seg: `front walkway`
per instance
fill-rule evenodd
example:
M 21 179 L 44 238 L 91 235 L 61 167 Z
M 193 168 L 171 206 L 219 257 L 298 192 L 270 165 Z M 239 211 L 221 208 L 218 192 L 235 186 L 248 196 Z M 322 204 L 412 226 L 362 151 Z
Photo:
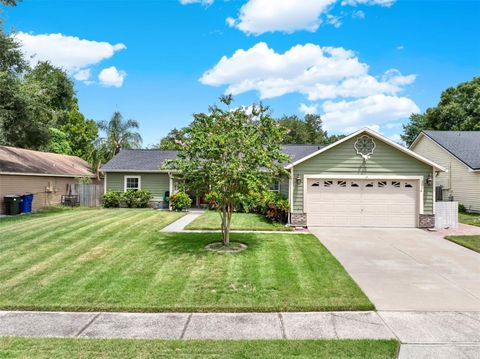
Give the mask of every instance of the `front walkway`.
M 191 223 L 205 212 L 204 210 L 191 210 L 184 216 L 167 226 L 160 230 L 160 232 L 182 232 L 184 231 L 184 227 Z
M 357 228 L 309 228 L 340 262 L 373 303 L 378 310 L 408 311 L 480 311 L 480 254 L 448 241 L 437 235 L 418 229 Z
M 480 312 L 390 312 L 386 311 L 374 312 L 293 312 L 271 313 L 119 313 L 39 312 L 0 311 L 0 336 L 107 338 L 141 339 L 225 339 L 229 340 L 250 339 L 397 339 L 402 343 L 400 358 L 469 358 L 468 353 L 480 353 Z

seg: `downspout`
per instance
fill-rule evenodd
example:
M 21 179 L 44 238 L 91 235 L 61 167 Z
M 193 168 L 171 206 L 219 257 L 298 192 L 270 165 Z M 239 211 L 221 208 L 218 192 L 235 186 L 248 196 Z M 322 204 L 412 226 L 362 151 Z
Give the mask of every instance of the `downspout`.
M 289 203 L 290 207 L 288 219 L 288 224 L 291 225 L 291 216 L 293 209 L 293 182 L 294 184 L 293 178 L 294 174 L 293 167 L 290 169 L 289 188 Z

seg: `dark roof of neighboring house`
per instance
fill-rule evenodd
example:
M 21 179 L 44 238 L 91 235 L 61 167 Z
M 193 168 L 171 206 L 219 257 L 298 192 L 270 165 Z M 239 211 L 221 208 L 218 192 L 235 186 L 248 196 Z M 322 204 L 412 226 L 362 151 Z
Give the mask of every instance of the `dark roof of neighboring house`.
M 130 150 L 124 149 L 111 160 L 102 167 L 102 171 L 109 172 L 134 171 L 160 171 L 166 160 L 171 159 L 175 159 L 177 156 L 177 151 L 147 150 Z M 293 144 L 291 145 L 282 145 L 283 152 L 292 157 L 292 161 L 295 161 L 317 151 L 326 145 L 305 145 L 303 144 L 299 145 Z
M 432 131 L 423 131 L 423 133 L 473 170 L 480 170 L 480 131 Z
M 65 176 L 70 177 L 93 176 L 88 163 L 79 157 L 30 150 L 26 149 L 4 146 L 0 146 L 0 173 L 15 173 L 24 174 Z
M 123 171 L 121 170 L 130 171 L 159 171 L 167 159 L 175 159 L 177 156 L 177 151 L 147 150 L 133 150 L 123 149 L 111 160 L 102 167 L 102 171 Z

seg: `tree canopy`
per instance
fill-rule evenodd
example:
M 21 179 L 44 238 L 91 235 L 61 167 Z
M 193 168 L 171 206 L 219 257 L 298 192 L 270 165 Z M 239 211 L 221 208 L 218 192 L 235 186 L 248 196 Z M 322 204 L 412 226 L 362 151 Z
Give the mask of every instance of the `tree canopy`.
M 281 127 L 282 127 L 286 130 L 286 134 L 281 144 L 330 144 L 346 136 L 344 135 L 329 135 L 322 127 L 322 121 L 320 115 L 308 114 L 302 119 L 295 115 L 285 116 L 277 120 Z M 180 129 L 175 128 L 170 131 L 165 137 L 161 139 L 160 144 L 156 147 L 162 150 L 181 150 L 181 145 L 185 140 L 188 127 L 185 127 Z
M 444 130 L 467 131 L 480 130 L 480 77 L 475 77 L 470 81 L 462 83 L 455 87 L 451 87 L 442 92 L 440 100 L 436 107 L 429 108 L 422 114 L 413 114 L 410 118 L 410 122 L 404 126 L 404 132 L 401 137 L 409 146 L 421 131 L 426 130 Z
M 222 96 L 221 101 L 227 108 L 212 105 L 208 113 L 199 113 L 194 115 L 194 120 L 190 126 L 185 129 L 185 138 L 178 159 L 168 162 L 167 168 L 179 170 L 189 189 L 199 191 L 210 191 L 216 194 L 222 224 L 223 242 L 225 246 L 229 245 L 230 224 L 233 211 L 239 195 L 267 190 L 270 183 L 277 177 L 285 172 L 283 165 L 289 158 L 282 151 L 280 145 L 283 141 L 286 131 L 270 115 L 268 108 L 261 106 L 253 106 L 251 112 L 243 108 L 232 109 L 228 107 L 232 101 L 232 96 Z

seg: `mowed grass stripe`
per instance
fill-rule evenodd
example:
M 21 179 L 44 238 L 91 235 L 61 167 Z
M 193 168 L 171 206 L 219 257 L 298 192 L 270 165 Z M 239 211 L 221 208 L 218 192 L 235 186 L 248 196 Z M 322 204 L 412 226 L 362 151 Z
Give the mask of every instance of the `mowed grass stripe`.
M 143 212 L 142 210 L 135 212 L 126 212 L 118 213 L 114 220 L 101 227 L 102 229 L 84 239 L 79 247 L 74 250 L 70 250 L 71 254 L 65 257 L 62 262 L 69 262 L 74 264 L 69 266 L 59 264 L 58 269 L 43 274 L 38 277 L 32 277 L 29 281 L 33 281 L 32 286 L 39 281 L 42 285 L 35 295 L 30 297 L 31 303 L 54 302 L 58 297 L 63 295 L 63 299 L 74 302 L 77 300 L 76 295 L 72 296 L 72 289 L 76 289 L 73 293 L 82 293 L 82 288 L 79 288 L 78 282 L 86 281 L 83 287 L 88 292 L 88 288 L 92 286 L 100 288 L 103 294 L 112 280 L 111 276 L 116 274 L 117 278 L 122 278 L 120 273 L 110 273 L 113 263 L 118 265 L 113 268 L 118 268 L 123 259 L 116 256 L 112 256 L 112 263 L 102 263 L 91 269 L 91 273 L 86 275 L 84 268 L 75 268 L 75 263 L 78 262 L 78 258 L 88 253 L 93 248 L 98 246 L 112 238 L 113 238 L 116 245 L 113 252 L 122 253 L 122 249 L 132 242 L 127 240 L 122 241 L 120 237 L 116 235 L 119 226 L 131 229 L 126 234 L 132 234 L 137 233 L 136 229 L 145 225 L 147 220 L 155 215 L 154 211 Z M 77 304 L 73 304 L 70 309 L 77 309 Z M 88 310 L 88 309 L 78 305 L 78 309 Z M 87 299 L 84 294 L 82 301 Z M 94 297 L 98 296 L 97 292 Z
M 4 251 L 13 247 L 17 250 L 21 249 L 21 246 L 28 247 L 31 242 L 27 242 L 27 240 L 35 240 L 37 241 L 46 238 L 47 240 L 51 240 L 51 233 L 54 232 L 59 237 L 62 233 L 59 231 L 65 231 L 67 226 L 75 226 L 72 228 L 82 227 L 86 221 L 92 220 L 92 214 L 88 211 L 80 211 L 77 216 L 71 216 L 38 226 L 38 228 L 30 228 L 24 223 L 17 223 L 17 229 L 10 232 L 0 231 L 0 249 L 2 254 Z M 25 240 L 19 243 L 19 239 Z M 107 213 L 104 217 L 108 217 Z M 98 215 L 102 215 L 99 212 Z
M 91 223 L 89 226 L 85 226 L 76 233 L 68 232 L 68 235 L 62 237 L 61 241 L 57 241 L 51 242 L 47 250 L 37 251 L 42 254 L 33 257 L 24 267 L 19 269 L 18 273 L 4 283 L 2 290 L 21 284 L 24 281 L 33 281 L 37 282 L 41 281 L 50 273 L 54 273 L 59 270 L 63 272 L 65 267 L 62 266 L 62 263 L 69 261 L 85 252 L 90 247 L 92 242 L 98 241 L 100 234 L 113 234 L 117 229 L 117 223 L 121 218 L 117 217 L 107 217 L 100 221 Z M 90 231 L 95 225 L 95 223 L 102 225 L 96 234 Z M 132 217 L 125 213 L 124 216 L 131 220 L 135 220 L 140 214 Z
M 45 216 L 49 224 L 41 228 L 40 240 L 35 233 L 26 233 L 14 239 L 22 249 L 19 253 L 12 249 L 0 266 L 0 309 L 158 312 L 162 311 L 202 312 L 207 311 L 225 312 L 299 310 L 365 309 L 374 307 L 332 256 L 313 236 L 278 233 L 266 234 L 245 233 L 232 235 L 232 240 L 246 243 L 249 249 L 240 253 L 219 254 L 206 251 L 206 245 L 221 238 L 220 233 L 161 233 L 159 230 L 184 214 L 150 210 L 118 210 L 78 211 L 77 222 L 62 214 L 56 222 Z M 18 221 L 17 226 L 23 229 L 24 223 Z
M 13 221 L 0 220 L 0 227 L 2 231 L 2 234 L 13 233 L 22 233 L 26 232 L 47 226 L 58 221 L 64 221 L 65 219 L 78 217 L 84 214 L 89 215 L 89 211 L 99 211 L 99 209 L 81 208 L 77 209 L 67 209 L 57 212 L 48 212 L 44 214 L 38 213 L 26 215 L 22 215 Z
M 99 213 L 95 217 L 91 212 L 87 217 L 83 217 L 77 221 L 71 221 L 64 223 L 57 223 L 39 232 L 21 236 L 16 239 L 21 241 L 20 245 L 9 250 L 16 254 L 20 254 L 19 259 L 26 261 L 32 256 L 41 255 L 50 248 L 54 250 L 63 249 L 66 245 L 72 241 L 77 241 L 85 233 L 93 233 L 97 228 L 105 223 L 114 223 L 120 217 L 105 213 Z M 12 253 L 5 253 L 6 258 L 10 257 Z M 56 238 L 51 238 L 53 233 Z M 129 216 L 126 212 L 124 215 Z M 22 263 L 20 261 L 14 263 Z

